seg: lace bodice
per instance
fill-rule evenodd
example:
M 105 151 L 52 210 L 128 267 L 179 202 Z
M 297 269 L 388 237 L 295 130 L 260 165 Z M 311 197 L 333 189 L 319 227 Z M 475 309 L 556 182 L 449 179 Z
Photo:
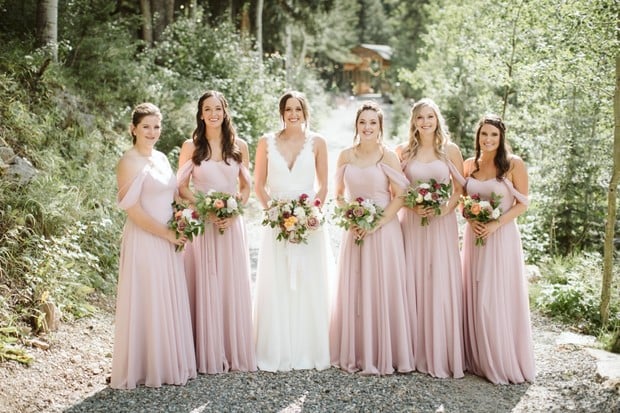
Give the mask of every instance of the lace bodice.
M 316 174 L 313 147 L 314 140 L 313 136 L 306 136 L 306 140 L 290 170 L 285 159 L 280 152 L 276 145 L 275 134 L 271 134 L 266 137 L 267 141 L 268 161 L 267 185 L 271 198 L 287 199 L 294 198 L 304 193 L 308 194 L 311 198 L 315 196 L 315 191 L 314 187 Z

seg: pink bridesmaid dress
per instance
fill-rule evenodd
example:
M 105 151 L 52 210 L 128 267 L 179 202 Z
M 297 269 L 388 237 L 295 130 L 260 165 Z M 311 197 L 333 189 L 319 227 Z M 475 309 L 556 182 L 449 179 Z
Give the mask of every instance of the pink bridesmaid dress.
M 195 238 L 192 242 L 187 244 L 184 253 L 194 335 L 198 372 L 212 374 L 230 371 L 256 371 L 256 365 L 252 327 L 252 312 L 250 286 L 250 264 L 246 230 L 243 218 L 239 216 L 233 220 L 232 225 L 221 234 L 215 225 L 206 223 L 204 234 Z M 198 167 L 190 160 L 179 169 L 178 180 L 183 181 L 190 175 L 195 190 L 206 193 L 210 190 L 236 194 L 238 178 L 250 183 L 249 173 L 243 165 L 232 160 L 226 161 L 203 160 Z
M 465 350 L 467 367 L 472 373 L 485 377 L 494 384 L 521 383 L 525 381 L 533 382 L 535 375 L 535 369 L 528 296 L 520 234 L 515 220 L 504 223 L 499 229 L 487 238 L 484 246 L 475 246 L 475 236 L 469 224 L 465 228 L 462 256 L 465 290 Z M 490 199 L 492 191 L 502 196 L 500 209 L 505 213 L 509 210 L 517 199 L 524 204 L 528 203 L 527 198 L 515 189 L 510 181 L 493 179 L 482 181 L 469 177 L 466 184 L 467 193 L 471 195 L 477 193 L 484 199 Z
M 459 378 L 464 376 L 464 367 L 462 291 L 462 281 L 457 218 L 455 213 L 429 218 L 428 225 L 421 226 L 421 217 L 410 209 L 404 207 L 399 214 L 404 237 L 405 255 L 407 267 L 406 286 L 407 296 L 410 305 L 411 327 L 415 333 L 413 339 L 413 350 L 418 371 L 440 378 Z M 426 182 L 433 178 L 440 183 L 449 183 L 451 178 L 463 180 L 450 161 L 436 160 L 426 163 L 414 159 L 404 164 L 405 175 L 414 186 L 420 181 Z
M 402 373 L 415 370 L 411 343 L 411 334 L 405 292 L 405 276 L 406 272 L 402 233 L 398 219 L 394 218 L 373 233 L 366 235 L 362 245 L 356 245 L 352 231 L 344 232 L 341 244 L 338 265 L 339 280 L 334 300 L 330 326 L 330 347 L 332 364 L 346 371 L 369 375 L 391 375 L 395 370 Z M 409 184 L 400 171 L 394 170 L 382 163 L 366 167 L 359 167 L 349 164 L 343 165 L 338 171 L 338 179 L 343 176 L 349 200 L 359 197 L 371 199 L 378 205 L 385 208 L 391 200 L 389 185 L 390 178 L 404 188 Z
M 123 233 L 119 269 L 111 381 L 111 388 L 130 389 L 142 384 L 151 387 L 158 387 L 164 384 L 180 385 L 197 376 L 191 325 L 191 319 L 182 256 L 176 252 L 173 244 L 138 227 L 131 219 L 127 219 Z M 124 197 L 117 202 L 123 210 L 140 203 L 145 212 L 161 223 L 166 223 L 172 215 L 171 203 L 176 189 L 175 177 L 169 165 L 163 171 L 147 164 L 131 183 Z

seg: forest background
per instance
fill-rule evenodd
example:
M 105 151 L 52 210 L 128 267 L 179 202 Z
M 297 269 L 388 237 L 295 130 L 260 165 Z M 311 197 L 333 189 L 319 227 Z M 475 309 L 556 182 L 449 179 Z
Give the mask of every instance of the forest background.
M 375 80 L 388 87 L 382 97 L 392 105 L 391 134 L 406 140 L 410 103 L 423 97 L 432 97 L 444 112 L 453 138 L 466 157 L 473 156 L 474 124 L 483 113 L 496 112 L 506 120 L 511 148 L 528 163 L 530 176 L 530 208 L 519 220 L 527 262 L 540 270 L 530 288 L 531 307 L 599 337 L 609 348 L 619 352 L 620 306 L 618 255 L 620 244 L 615 196 L 620 176 L 620 100 L 617 81 L 620 76 L 620 9 L 615 0 L 459 0 L 238 0 L 218 1 L 196 0 L 0 0 L 0 358 L 31 362 L 25 343 L 47 327 L 50 306 L 59 310 L 67 323 L 107 307 L 115 293 L 121 230 L 125 217 L 115 204 L 116 186 L 114 171 L 118 159 L 131 143 L 126 129 L 133 105 L 150 100 L 162 108 L 165 128 L 158 146 L 176 166 L 179 147 L 195 127 L 195 101 L 207 89 L 221 90 L 230 101 L 237 130 L 253 149 L 260 134 L 277 126 L 276 98 L 291 87 L 306 92 L 319 122 L 337 99 L 350 96 L 352 85 L 342 80 L 342 64 L 358 44 L 385 44 L 393 49 L 390 69 Z M 17 162 L 34 167 L 31 175 L 14 175 L 9 167 Z

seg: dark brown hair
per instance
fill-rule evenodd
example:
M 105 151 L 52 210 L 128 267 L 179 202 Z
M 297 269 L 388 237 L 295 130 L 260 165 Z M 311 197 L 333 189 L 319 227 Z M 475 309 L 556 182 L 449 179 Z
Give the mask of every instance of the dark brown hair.
M 508 158 L 509 150 L 505 137 L 506 127 L 502 119 L 498 115 L 492 114 L 487 114 L 482 117 L 477 124 L 476 128 L 475 149 L 475 160 L 474 158 L 475 169 L 472 173 L 472 175 L 480 169 L 479 164 L 479 160 L 481 155 L 480 136 L 481 128 L 486 124 L 492 125 L 499 130 L 500 138 L 499 145 L 494 158 L 494 164 L 497 170 L 496 178 L 499 180 L 503 179 L 510 168 L 510 162 Z
M 232 158 L 236 162 L 242 162 L 242 154 L 236 142 L 236 131 L 232 123 L 228 103 L 223 94 L 214 90 L 209 90 L 202 95 L 199 100 L 197 105 L 196 122 L 196 128 L 193 133 L 192 137 L 195 148 L 192 159 L 195 165 L 199 165 L 204 160 L 211 158 L 213 149 L 211 148 L 206 135 L 206 126 L 202 116 L 202 109 L 205 100 L 211 97 L 217 98 L 220 102 L 223 108 L 224 116 L 222 123 L 222 141 L 221 148 L 223 160 L 228 164 L 228 158 Z

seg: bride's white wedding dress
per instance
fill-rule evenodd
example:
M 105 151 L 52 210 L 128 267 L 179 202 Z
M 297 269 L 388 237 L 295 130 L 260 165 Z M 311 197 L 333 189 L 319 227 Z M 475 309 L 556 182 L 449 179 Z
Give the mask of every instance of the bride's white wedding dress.
M 259 369 L 269 371 L 287 371 L 293 369 L 324 369 L 330 367 L 329 340 L 329 288 L 330 284 L 328 267 L 333 268 L 330 263 L 333 258 L 329 249 L 327 231 L 322 227 L 309 235 L 307 244 L 295 244 L 276 240 L 277 230 L 264 226 L 259 252 L 254 305 L 254 333 L 256 345 L 256 358 Z M 268 190 L 272 199 L 294 199 L 305 193 L 313 200 L 315 195 L 315 161 L 313 149 L 314 141 L 312 135 L 307 135 L 305 143 L 290 169 L 276 146 L 275 134 L 267 135 L 268 168 L 267 179 Z

